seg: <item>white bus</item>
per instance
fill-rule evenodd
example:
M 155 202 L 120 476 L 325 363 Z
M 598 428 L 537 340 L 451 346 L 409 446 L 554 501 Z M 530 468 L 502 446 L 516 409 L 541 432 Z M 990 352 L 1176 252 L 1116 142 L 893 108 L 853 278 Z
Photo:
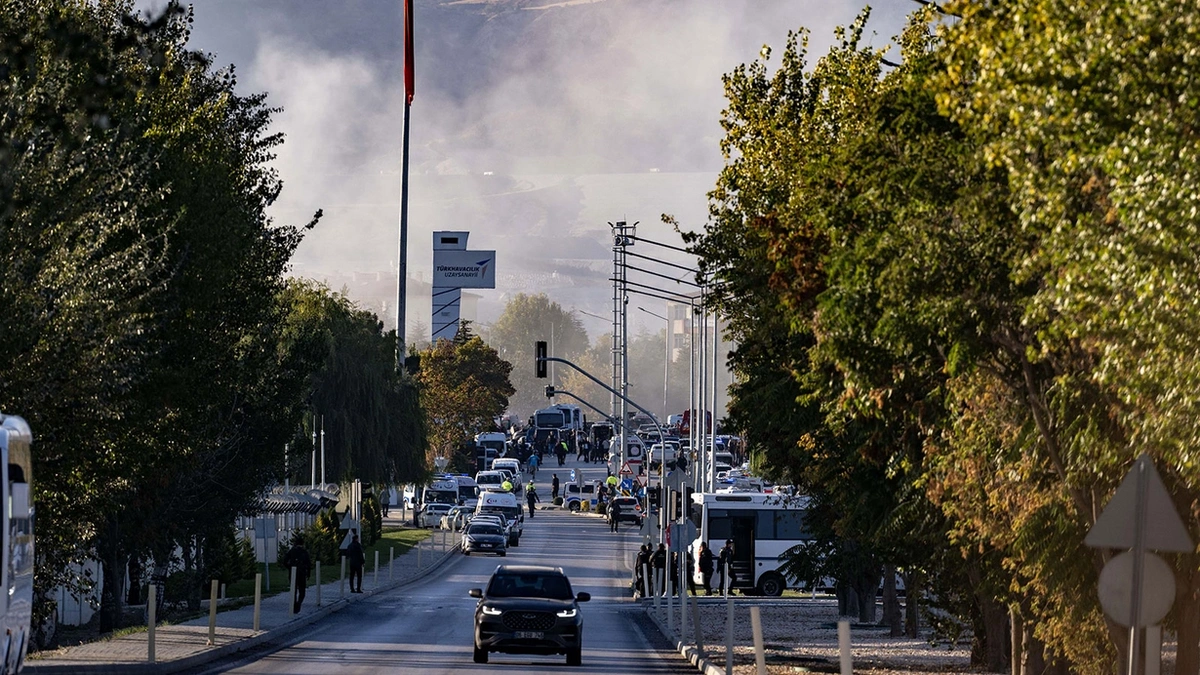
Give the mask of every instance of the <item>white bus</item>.
M 690 517 L 700 535 L 692 546 L 693 555 L 698 551 L 700 541 L 708 542 L 715 557 L 728 539 L 733 541 L 735 582 L 733 588 L 742 589 L 744 593 L 779 597 L 786 588 L 798 586 L 796 580 L 786 578 L 781 569 L 780 555 L 795 546 L 812 540 L 812 535 L 806 525 L 808 498 L 776 494 L 736 493 L 693 493 Z M 714 573 L 713 584 L 720 578 Z
M 0 569 L 4 592 L 0 600 L 0 627 L 4 632 L 2 673 L 16 673 L 21 669 L 28 648 L 33 592 L 34 542 L 33 530 L 34 512 L 30 490 L 32 470 L 31 430 L 22 418 L 0 414 L 0 497 L 3 501 L 3 522 L 0 528 L 2 559 Z

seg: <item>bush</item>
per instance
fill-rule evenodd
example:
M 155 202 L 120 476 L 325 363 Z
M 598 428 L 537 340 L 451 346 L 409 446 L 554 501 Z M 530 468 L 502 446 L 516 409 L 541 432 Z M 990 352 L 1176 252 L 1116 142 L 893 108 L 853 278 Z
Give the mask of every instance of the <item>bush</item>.
M 582 500 L 579 502 L 580 506 L 580 510 L 583 512 L 587 512 L 591 510 L 590 501 Z
M 596 506 L 596 512 L 601 515 L 606 515 L 607 511 L 607 504 L 604 502 L 599 502 Z
M 555 497 L 553 500 L 553 505 L 558 506 L 562 506 L 564 502 L 563 497 L 559 496 L 560 497 Z

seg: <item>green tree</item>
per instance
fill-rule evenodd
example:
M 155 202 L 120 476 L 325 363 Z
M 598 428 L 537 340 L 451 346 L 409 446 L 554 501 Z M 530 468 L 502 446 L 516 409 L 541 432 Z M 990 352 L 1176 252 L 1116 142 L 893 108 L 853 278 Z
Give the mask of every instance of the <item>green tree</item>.
M 510 411 L 525 419 L 534 411 L 547 406 L 543 388 L 549 384 L 560 384 L 570 369 L 560 363 L 555 366 L 556 381 L 536 379 L 534 369 L 534 343 L 539 340 L 554 344 L 549 355 L 573 360 L 589 348 L 588 337 L 579 319 L 543 294 L 533 295 L 519 294 L 507 302 L 504 312 L 490 330 L 489 343 L 504 360 L 512 364 L 511 381 L 515 391 L 510 397 Z
M 444 456 L 457 466 L 473 466 L 476 458 L 463 456 L 463 445 L 480 431 L 494 429 L 495 421 L 509 408 L 509 398 L 515 391 L 509 379 L 513 365 L 501 359 L 496 350 L 484 343 L 480 337 L 471 335 L 469 323 L 464 322 L 455 340 L 441 340 L 421 354 L 421 366 L 419 376 L 421 405 L 429 428 L 429 455 L 426 459 L 431 467 L 434 456 Z

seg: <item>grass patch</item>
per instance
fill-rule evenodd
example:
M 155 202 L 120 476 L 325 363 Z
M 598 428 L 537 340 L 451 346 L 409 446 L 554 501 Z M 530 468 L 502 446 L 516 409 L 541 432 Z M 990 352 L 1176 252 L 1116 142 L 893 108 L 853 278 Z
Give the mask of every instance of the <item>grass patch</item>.
M 422 541 L 431 537 L 431 530 L 406 528 L 385 528 L 380 539 L 373 545 L 365 548 L 366 556 L 365 575 L 370 573 L 373 568 L 375 551 L 379 552 L 381 572 L 385 572 L 393 549 L 397 559 Z M 259 571 L 268 570 L 263 578 L 262 593 L 264 597 L 269 597 L 288 590 L 290 583 L 290 571 L 277 564 L 261 564 L 257 565 Z M 227 586 L 226 595 L 230 598 L 251 598 L 246 604 L 251 604 L 254 592 L 254 579 L 250 578 L 237 581 Z M 341 560 L 332 565 L 322 565 L 320 583 L 326 583 L 339 580 L 341 573 Z M 316 583 L 315 575 L 310 573 L 310 583 Z

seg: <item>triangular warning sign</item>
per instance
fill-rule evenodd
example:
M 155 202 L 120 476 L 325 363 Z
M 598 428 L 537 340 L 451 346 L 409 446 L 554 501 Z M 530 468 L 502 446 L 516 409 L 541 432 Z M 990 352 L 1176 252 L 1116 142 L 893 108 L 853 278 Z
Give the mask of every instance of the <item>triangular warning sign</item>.
M 1098 548 L 1129 549 L 1134 547 L 1137 528 L 1138 485 L 1140 476 L 1145 479 L 1143 532 L 1145 550 L 1188 552 L 1195 550 L 1193 544 L 1150 457 L 1146 454 L 1141 454 L 1085 538 L 1085 542 L 1089 547 Z
M 628 462 L 625 462 L 621 468 L 619 472 L 620 475 L 632 475 L 632 471 Z
M 347 511 L 339 526 L 339 529 L 352 530 L 357 530 L 359 527 L 358 521 L 351 517 L 350 511 Z

